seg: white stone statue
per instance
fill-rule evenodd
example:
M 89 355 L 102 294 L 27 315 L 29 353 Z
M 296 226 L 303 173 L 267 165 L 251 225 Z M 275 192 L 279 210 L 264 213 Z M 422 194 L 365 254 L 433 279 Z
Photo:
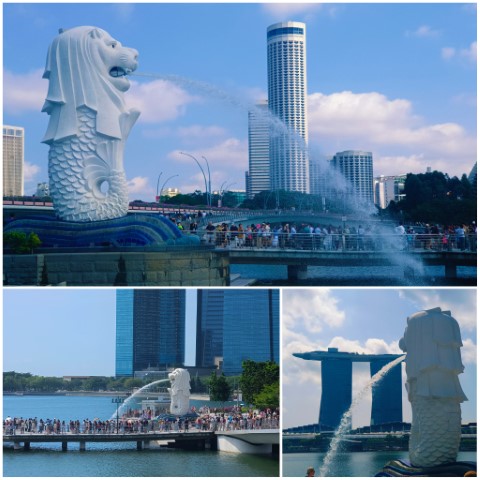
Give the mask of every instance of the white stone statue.
M 405 361 L 406 365 L 408 397 L 412 407 L 412 424 L 409 445 L 409 453 L 411 464 L 417 467 L 432 467 L 456 461 L 461 435 L 461 412 L 460 403 L 467 400 L 457 377 L 464 369 L 461 358 L 460 349 L 462 342 L 458 324 L 449 311 L 442 311 L 439 307 L 414 314 L 407 319 L 407 327 L 399 345 L 402 350 L 407 353 Z
M 188 371 L 184 369 L 178 368 L 169 374 L 168 377 L 171 383 L 171 388 L 168 389 L 171 396 L 170 413 L 177 415 L 184 415 L 189 412 L 190 386 L 190 376 Z
M 137 68 L 138 51 L 123 46 L 103 30 L 90 26 L 82 26 L 61 31 L 49 47 L 44 75 L 49 81 L 48 93 L 42 110 L 50 116 L 48 127 L 43 142 L 49 145 L 49 170 L 50 192 L 56 214 L 61 220 L 79 222 L 97 221 L 121 217 L 128 213 L 128 194 L 126 178 L 123 166 L 123 155 L 125 142 L 140 112 L 126 107 L 123 93 L 129 89 L 130 83 L 126 76 Z

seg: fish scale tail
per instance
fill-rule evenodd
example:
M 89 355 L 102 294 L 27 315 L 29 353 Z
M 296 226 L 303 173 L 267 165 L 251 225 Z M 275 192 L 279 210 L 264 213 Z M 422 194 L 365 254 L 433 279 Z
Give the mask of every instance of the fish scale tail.
M 455 461 L 459 447 L 461 435 L 461 410 L 458 402 L 447 398 L 435 399 L 422 397 L 412 400 L 412 426 L 409 447 L 411 464 L 420 467 L 431 467 Z

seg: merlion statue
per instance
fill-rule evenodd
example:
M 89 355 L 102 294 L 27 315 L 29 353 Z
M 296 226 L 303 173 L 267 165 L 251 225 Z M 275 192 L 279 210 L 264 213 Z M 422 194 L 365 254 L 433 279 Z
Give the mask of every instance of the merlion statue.
M 178 368 L 169 374 L 168 377 L 171 383 L 171 387 L 168 390 L 171 396 L 170 413 L 177 415 L 186 415 L 189 411 L 190 387 L 190 376 L 188 371 L 184 369 Z
M 409 453 L 411 464 L 416 467 L 434 467 L 456 461 L 461 437 L 461 414 L 460 403 L 467 400 L 457 377 L 464 369 L 461 358 L 460 349 L 462 342 L 458 323 L 448 311 L 442 311 L 439 307 L 429 310 L 418 312 L 408 317 L 406 330 L 398 345 L 406 354 L 406 365 L 408 397 L 412 407 L 412 422 L 409 446 Z
M 48 93 L 42 110 L 50 116 L 47 131 L 42 141 L 49 145 L 49 170 L 50 190 L 56 214 L 61 220 L 76 222 L 98 221 L 122 217 L 128 213 L 128 194 L 126 178 L 123 166 L 123 155 L 125 142 L 133 125 L 139 116 L 139 112 L 126 107 L 123 93 L 129 89 L 130 83 L 126 76 L 136 69 L 138 52 L 133 49 L 124 47 L 103 30 L 92 26 L 82 26 L 66 30 L 61 30 L 50 46 L 43 77 L 49 80 Z

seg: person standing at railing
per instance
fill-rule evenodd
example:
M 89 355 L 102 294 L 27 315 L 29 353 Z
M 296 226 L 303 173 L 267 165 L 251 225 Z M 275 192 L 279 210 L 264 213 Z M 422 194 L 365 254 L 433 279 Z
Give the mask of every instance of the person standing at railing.
M 238 226 L 237 247 L 243 247 L 245 243 L 245 237 L 244 228 L 242 223 L 241 222 Z
M 465 249 L 465 230 L 463 226 L 462 225 L 458 225 L 455 229 L 455 236 L 456 238 L 457 248 L 464 252 Z

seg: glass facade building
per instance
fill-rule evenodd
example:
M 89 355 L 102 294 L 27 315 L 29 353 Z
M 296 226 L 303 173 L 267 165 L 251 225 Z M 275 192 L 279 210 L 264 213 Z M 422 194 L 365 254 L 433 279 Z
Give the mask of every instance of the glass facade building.
M 379 425 L 387 423 L 402 422 L 402 391 L 401 364 L 398 364 L 390 370 L 380 382 L 375 385 L 372 397 L 371 425 Z M 388 359 L 383 359 L 379 358 L 370 360 L 370 373 L 372 377 L 382 369 L 386 365 L 391 361 Z
M 268 104 L 266 100 L 265 103 L 260 104 L 253 110 L 249 111 L 248 116 L 248 137 L 249 159 L 249 167 L 247 184 L 246 189 L 248 198 L 252 198 L 262 191 L 266 191 L 270 190 L 270 156 L 269 152 L 270 130 L 270 123 L 268 111 Z
M 282 121 L 283 127 L 276 125 L 271 125 L 270 144 L 270 162 L 271 190 L 279 189 L 309 193 L 309 169 L 307 148 L 308 140 L 306 52 L 306 27 L 304 23 L 298 22 L 281 22 L 270 26 L 267 30 L 268 94 L 268 102 L 269 108 L 273 115 Z
M 272 361 L 279 363 L 279 290 L 247 290 L 227 289 L 198 290 L 197 309 L 197 346 L 196 351 L 197 367 L 209 367 L 214 365 L 215 359 L 223 358 L 223 370 L 226 375 L 236 375 L 241 373 L 243 360 L 251 360 L 259 362 Z
M 117 291 L 116 332 L 116 376 L 133 376 L 135 371 L 158 367 L 165 368 L 183 365 L 185 356 L 185 321 L 186 293 L 184 289 L 123 289 Z
M 350 201 L 354 204 L 368 204 L 373 205 L 374 201 L 373 166 L 372 152 L 356 151 L 344 151 L 336 153 L 332 160 L 333 167 L 340 172 L 351 186 L 351 190 L 345 193 L 349 196 L 351 196 Z
M 322 428 L 335 429 L 339 426 L 343 415 L 350 407 L 352 402 L 352 360 L 347 358 L 331 360 L 326 359 L 322 361 L 321 369 L 322 375 L 322 394 L 320 407 L 319 422 Z
M 8 126 L 3 126 L 3 196 L 24 196 L 24 129 L 20 127 Z

